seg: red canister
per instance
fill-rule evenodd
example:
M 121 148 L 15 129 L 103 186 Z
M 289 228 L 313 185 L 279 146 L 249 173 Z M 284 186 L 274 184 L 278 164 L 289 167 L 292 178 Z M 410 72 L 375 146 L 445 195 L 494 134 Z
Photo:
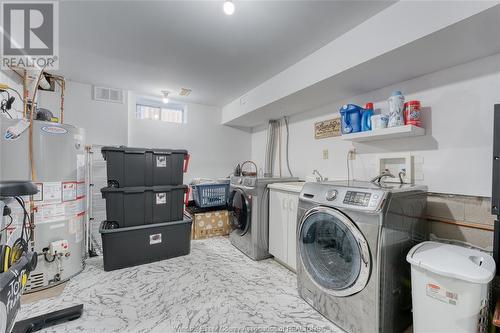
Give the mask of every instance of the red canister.
M 420 127 L 421 127 L 421 106 L 420 101 L 416 100 L 412 100 L 414 101 L 409 101 L 404 104 L 404 117 L 405 125 L 414 125 Z

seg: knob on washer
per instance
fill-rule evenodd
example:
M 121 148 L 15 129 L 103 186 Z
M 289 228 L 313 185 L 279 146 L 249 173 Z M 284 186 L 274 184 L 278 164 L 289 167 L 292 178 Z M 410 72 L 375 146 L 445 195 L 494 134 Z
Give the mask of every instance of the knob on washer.
M 332 201 L 336 199 L 338 193 L 337 190 L 330 190 L 328 191 L 327 191 L 325 196 L 326 200 L 331 201 Z

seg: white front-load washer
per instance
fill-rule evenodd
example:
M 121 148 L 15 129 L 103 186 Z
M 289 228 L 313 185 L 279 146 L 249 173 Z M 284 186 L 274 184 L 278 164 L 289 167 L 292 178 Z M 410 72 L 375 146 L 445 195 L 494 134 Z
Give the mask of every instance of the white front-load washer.
M 279 182 L 294 182 L 298 180 L 297 178 L 263 178 L 244 176 L 246 177 L 232 177 L 228 205 L 230 213 L 230 221 L 232 228 L 229 237 L 231 244 L 253 260 L 261 260 L 271 257 L 268 251 L 269 245 L 269 190 L 266 185 Z

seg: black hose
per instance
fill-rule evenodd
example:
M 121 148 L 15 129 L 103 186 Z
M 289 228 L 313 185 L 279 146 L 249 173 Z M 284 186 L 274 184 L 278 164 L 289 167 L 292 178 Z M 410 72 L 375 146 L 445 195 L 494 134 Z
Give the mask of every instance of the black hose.
M 29 235 L 28 236 L 28 232 L 26 230 L 26 221 L 28 221 L 31 228 L 31 221 L 29 215 L 29 214 L 26 209 L 25 203 L 22 197 L 14 197 L 15 199 L 19 204 L 22 208 L 24 212 L 22 228 L 21 233 L 21 239 L 23 239 L 23 236 L 25 232 L 26 234 L 26 241 L 28 241 L 30 239 L 31 235 L 31 231 Z
M 11 214 L 7 215 L 10 219 L 10 221 L 5 227 L 0 230 L 0 232 L 2 232 L 11 226 L 13 222 L 13 219 L 11 215 L 9 215 Z

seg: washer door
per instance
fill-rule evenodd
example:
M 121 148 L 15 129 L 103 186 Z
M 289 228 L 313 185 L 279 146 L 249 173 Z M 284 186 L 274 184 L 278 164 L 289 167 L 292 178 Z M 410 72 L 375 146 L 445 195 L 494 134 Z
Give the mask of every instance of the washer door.
M 250 226 L 251 212 L 251 208 L 250 203 L 245 193 L 242 189 L 238 188 L 234 188 L 231 193 L 229 199 L 229 208 L 231 212 L 230 222 L 233 229 L 241 236 L 245 235 L 248 231 Z
M 332 208 L 317 207 L 307 211 L 301 221 L 298 233 L 299 256 L 305 268 L 306 273 L 324 291 L 335 296 L 348 296 L 359 292 L 366 286 L 370 273 L 371 265 L 368 245 L 365 238 L 353 222 L 347 216 Z

